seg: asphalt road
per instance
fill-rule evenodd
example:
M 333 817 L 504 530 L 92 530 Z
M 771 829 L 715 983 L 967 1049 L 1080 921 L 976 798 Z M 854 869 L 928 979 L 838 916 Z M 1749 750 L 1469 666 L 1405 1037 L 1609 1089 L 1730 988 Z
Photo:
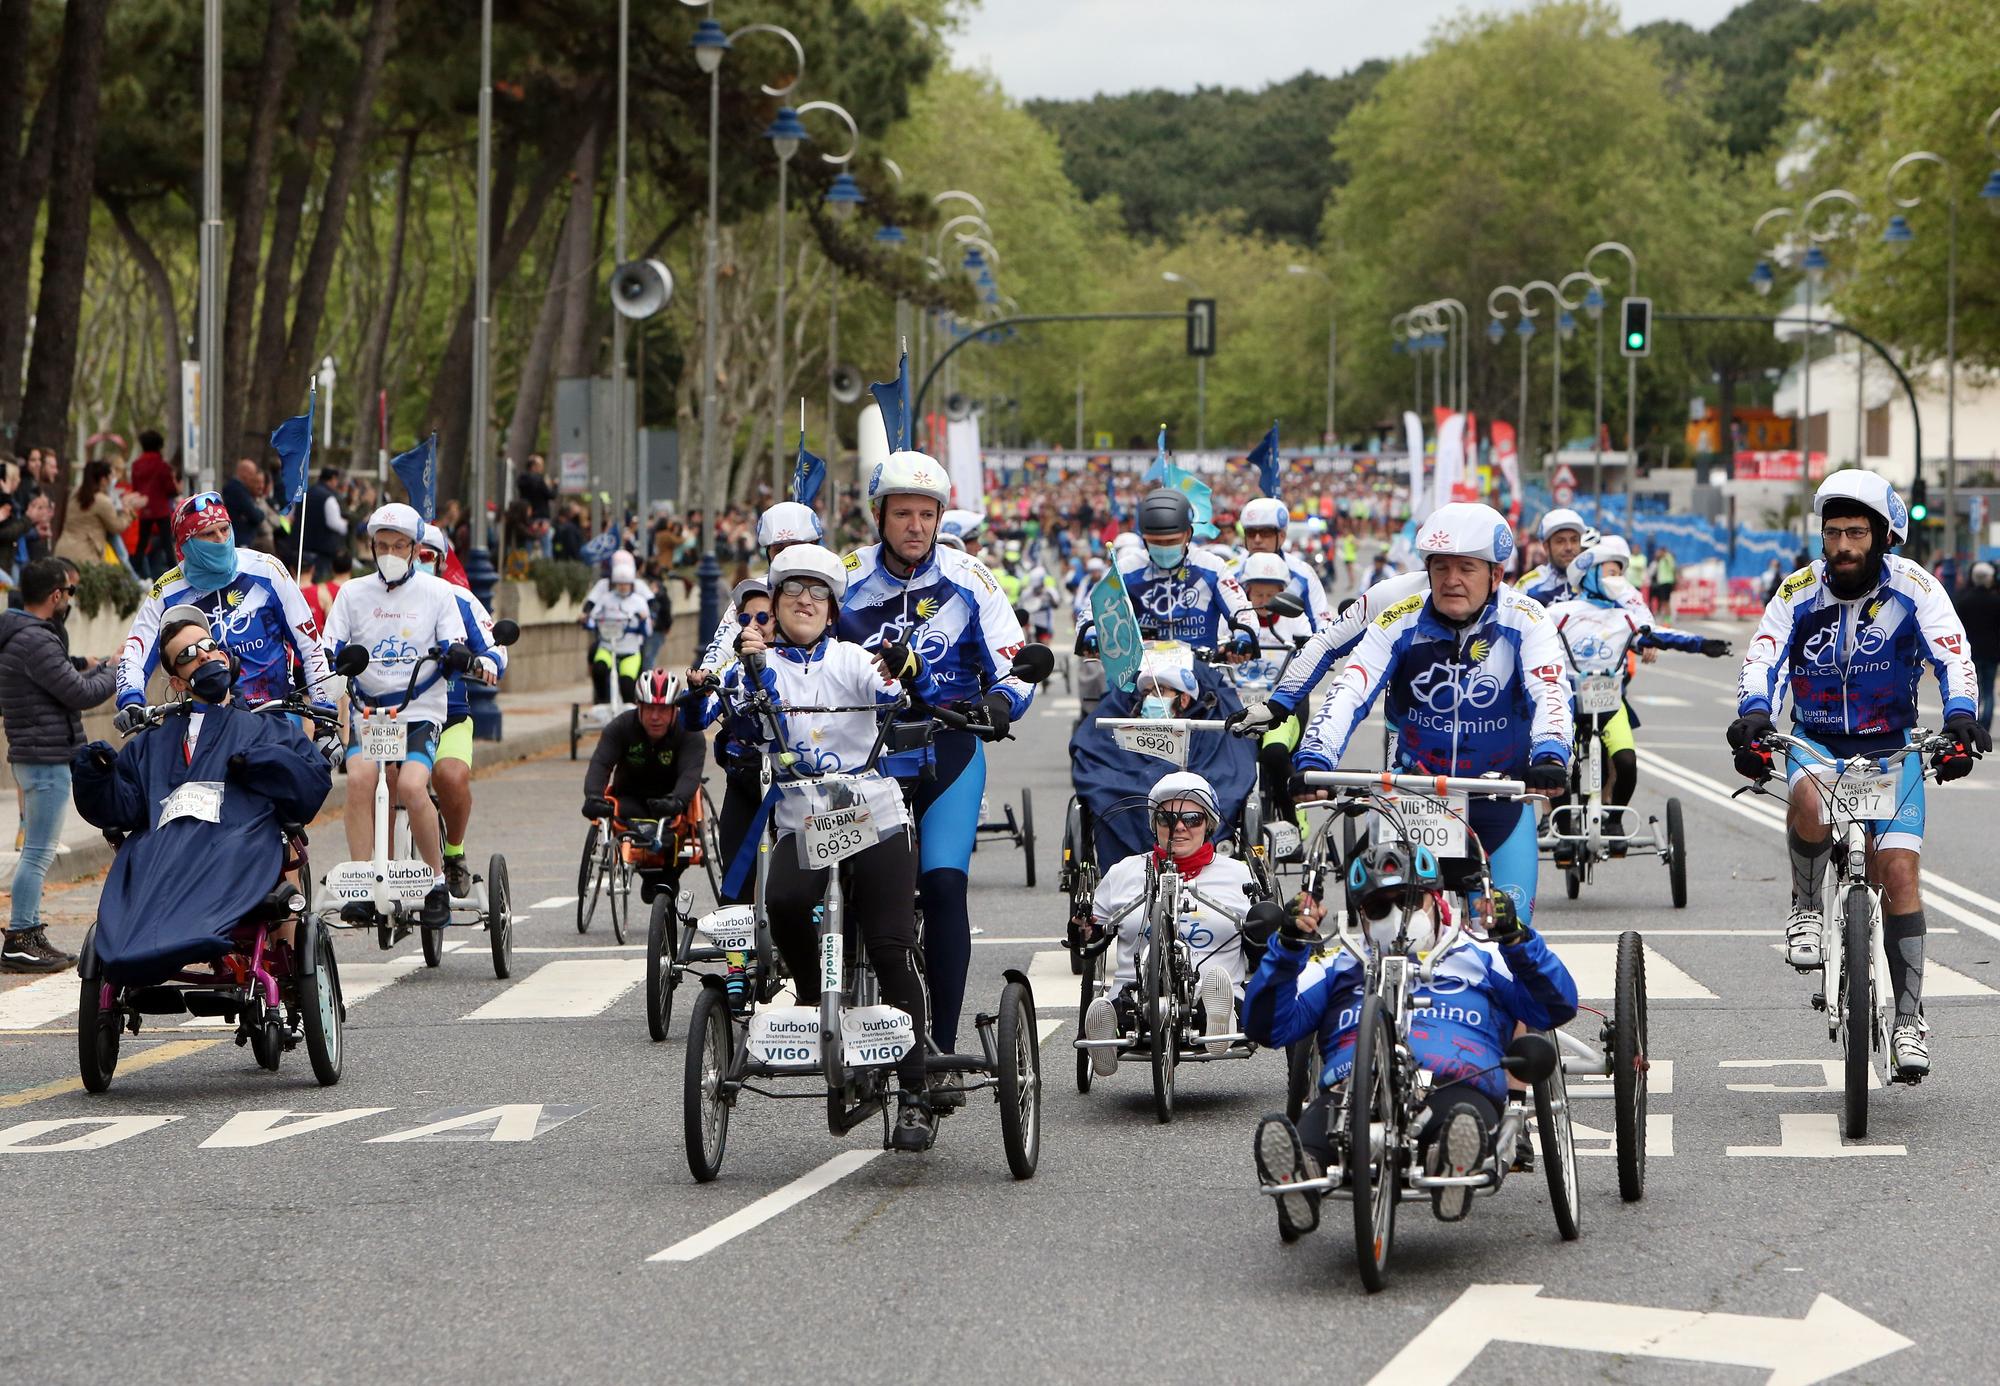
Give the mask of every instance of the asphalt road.
M 1313 1238 L 1283 1247 L 1248 1159 L 1254 1120 L 1282 1104 L 1283 1057 L 1183 1068 L 1176 1122 L 1154 1124 L 1147 1073 L 1129 1068 L 1080 1097 L 1074 1086 L 1075 989 L 1057 944 L 1063 912 L 1055 884 L 1070 719 L 1059 683 L 994 760 L 990 804 L 1035 795 L 1039 889 L 1025 890 L 1021 852 L 991 843 L 975 857 L 972 1010 L 996 1002 L 1003 967 L 1031 969 L 1046 1035 L 1042 1166 L 1030 1182 L 1010 1178 L 990 1104 L 951 1117 L 924 1157 L 880 1153 L 878 1126 L 833 1140 L 816 1103 L 740 1102 L 720 1180 L 698 1187 L 686 1172 L 681 1139 L 682 1035 L 661 1046 L 646 1038 L 638 949 L 573 927 L 580 764 L 543 759 L 481 781 L 473 851 L 507 853 L 519 912 L 515 980 L 496 983 L 478 934 L 429 973 L 412 938 L 386 959 L 358 935 L 339 941 L 344 976 L 380 987 L 352 1004 L 344 1080 L 322 1091 L 297 1051 L 274 1076 L 211 1030 L 149 1027 L 104 1097 L 76 1092 L 72 1012 L 0 1036 L 0 1245 L 15 1312 L 0 1340 L 0 1381 L 345 1381 L 908 1380 L 952 1370 L 971 1380 L 1288 1380 L 1309 1367 L 1352 1381 L 1815 1381 L 1991 1380 L 1996 1197 L 1989 1153 L 2000 1140 L 2000 1102 L 1981 1078 L 2000 1058 L 1993 830 L 2000 774 L 1932 791 L 1926 861 L 1958 888 L 1930 887 L 1935 1077 L 1876 1095 L 1868 1141 L 1842 1142 L 1825 1028 L 1774 949 L 1785 898 L 1782 838 L 1764 809 L 1740 805 L 1719 736 L 1735 662 L 1667 655 L 1637 682 L 1644 806 L 1677 792 L 1688 814 L 1691 901 L 1676 912 L 1657 860 L 1612 862 L 1574 903 L 1545 867 L 1537 920 L 1601 1006 L 1609 947 L 1620 929 L 1643 929 L 1650 949 L 1653 1155 L 1644 1202 L 1620 1203 L 1607 1136 L 1582 1132 L 1583 1238 L 1559 1242 L 1542 1179 L 1514 1180 L 1455 1227 L 1405 1205 L 1387 1291 L 1360 1292 L 1345 1204 Z M 36 1014 L 16 985 L 0 995 L 0 1020 L 20 1026 Z M 86 886 L 51 898 L 58 919 L 88 918 Z

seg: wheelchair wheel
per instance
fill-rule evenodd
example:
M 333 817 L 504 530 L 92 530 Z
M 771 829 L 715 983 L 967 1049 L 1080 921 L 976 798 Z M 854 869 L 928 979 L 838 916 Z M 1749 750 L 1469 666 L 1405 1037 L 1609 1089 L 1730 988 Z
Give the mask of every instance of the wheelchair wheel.
M 1315 1037 L 1309 1036 L 1287 1046 L 1288 1077 L 1286 1107 L 1288 1119 L 1296 1124 L 1311 1098 L 1316 1066 Z
M 1628 930 L 1617 939 L 1614 1007 L 1609 1045 L 1615 1110 L 1615 1138 L 1620 1194 L 1625 1201 L 1636 1201 L 1643 1197 L 1646 1166 L 1646 1141 L 1648 1082 L 1646 1067 L 1647 1004 L 1642 936 Z
M 720 905 L 723 898 L 722 885 L 727 865 L 722 859 L 722 845 L 720 840 L 717 809 L 705 786 L 700 791 L 700 839 L 703 851 L 704 867 L 714 900 Z
M 1090 1007 L 1098 993 L 1098 983 L 1104 972 L 1105 954 L 1100 952 L 1085 960 L 1073 954 L 1073 958 L 1081 971 L 1080 999 L 1077 1023 L 1079 1038 L 1083 1035 L 1084 1021 Z M 1077 1088 L 1080 1094 L 1089 1094 L 1095 1077 L 1090 1050 L 1078 1049 L 1076 1053 L 1077 1063 Z
M 1399 1178 L 1400 1130 L 1395 1084 L 1393 1040 L 1380 996 L 1370 995 L 1365 999 L 1356 1036 L 1347 1107 L 1347 1169 L 1352 1198 L 1357 1264 L 1364 1287 L 1372 1294 L 1383 1289 L 1392 1247 Z
M 1081 801 L 1072 796 L 1066 811 L 1062 849 L 1062 887 L 1068 893 L 1069 918 L 1074 919 L 1090 908 L 1090 873 L 1086 865 L 1090 859 Z M 1073 947 L 1070 951 L 1072 974 L 1079 975 L 1086 971 L 1085 960 Z
M 250 1048 L 258 1064 L 268 1071 L 278 1072 L 284 1048 L 283 1022 L 274 1015 L 257 1023 L 250 1031 Z
M 678 978 L 673 962 L 678 954 L 678 936 L 675 903 L 670 892 L 663 889 L 653 902 L 648 932 L 646 963 L 646 1008 L 649 1034 L 654 1041 L 662 1043 L 668 1036 Z
M 1542 1158 L 1548 1183 L 1552 1209 L 1560 1236 L 1565 1241 L 1575 1241 L 1580 1234 L 1580 1195 L 1571 1125 L 1570 1105 L 1564 1072 L 1559 1062 L 1550 1076 L 1534 1086 L 1534 1104 Z
M 1036 863 L 1031 791 L 1025 787 L 1022 791 L 1021 844 L 1025 860 L 1026 886 L 1031 889 L 1036 885 Z
M 1003 1141 L 1010 1170 L 1017 1180 L 1031 1179 L 1037 1167 L 1040 1144 L 1041 1091 L 1038 1048 L 1031 997 L 1027 985 L 1011 980 L 1003 991 L 997 1026 L 998 1094 Z
M 1682 805 L 1677 797 L 1668 799 L 1666 809 L 1666 828 L 1669 848 L 1668 863 L 1671 898 L 1674 908 L 1685 908 L 1687 901 L 1687 867 Z
M 1173 952 L 1171 945 L 1162 946 L 1158 941 L 1163 935 L 1156 929 L 1153 942 L 1147 949 L 1147 982 L 1145 999 L 1156 1119 L 1161 1125 L 1173 1121 L 1179 1021 L 1179 999 L 1172 960 Z
M 87 1091 L 97 1095 L 108 1090 L 118 1061 L 120 1041 L 119 1015 L 115 1005 L 108 1007 L 104 1004 L 112 991 L 99 977 L 80 980 L 78 1027 L 79 1074 Z
M 343 1006 L 335 956 L 328 930 L 310 922 L 302 927 L 311 929 L 315 969 L 308 975 L 302 969 L 298 979 L 298 1000 L 308 1056 L 315 1077 L 321 1086 L 333 1086 L 341 1077 L 344 1055 Z
M 419 927 L 424 962 L 427 968 L 436 969 L 442 964 L 444 928 Z
M 732 1062 L 733 1040 L 724 992 L 705 985 L 694 1002 L 684 1066 L 684 1133 L 688 1168 L 698 1182 L 711 1182 L 718 1176 L 725 1151 L 730 1107 L 720 1088 Z
M 512 935 L 511 888 L 505 856 L 496 852 L 490 859 L 486 880 L 488 908 L 486 923 L 494 971 L 497 979 L 506 980 L 511 974 Z
M 1579 897 L 1582 881 L 1582 877 L 1577 867 L 1571 866 L 1564 869 L 1565 888 L 1568 899 L 1575 900 Z
M 622 946 L 626 941 L 626 927 L 629 920 L 632 882 L 636 873 L 624 862 L 622 850 L 614 844 L 614 860 L 607 869 L 605 886 L 614 942 Z
M 593 822 L 588 830 L 579 866 L 576 912 L 578 934 L 587 934 L 596 908 L 598 896 L 604 884 L 604 864 L 601 849 L 603 830 L 599 823 Z

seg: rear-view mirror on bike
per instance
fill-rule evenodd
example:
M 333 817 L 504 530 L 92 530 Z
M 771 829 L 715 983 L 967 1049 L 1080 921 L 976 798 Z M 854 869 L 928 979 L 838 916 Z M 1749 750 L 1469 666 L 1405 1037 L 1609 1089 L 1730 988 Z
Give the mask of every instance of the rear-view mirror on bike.
M 1292 592 L 1279 592 L 1270 596 L 1266 602 L 1266 611 L 1289 619 L 1306 615 L 1306 605 Z
M 341 650 L 334 660 L 333 672 L 341 677 L 352 678 L 366 670 L 370 662 L 370 652 L 364 645 L 348 645 Z
M 1507 1073 L 1529 1084 L 1543 1082 L 1553 1073 L 1557 1062 L 1556 1046 L 1544 1035 L 1530 1032 L 1518 1035 L 1509 1044 L 1501 1066 Z
M 492 628 L 492 642 L 501 646 L 511 646 L 519 640 L 520 628 L 514 620 L 503 619 L 495 622 Z
M 1054 654 L 1046 645 L 1031 643 L 1015 654 L 1010 671 L 1012 677 L 1031 684 L 1038 684 L 1046 680 L 1054 670 Z

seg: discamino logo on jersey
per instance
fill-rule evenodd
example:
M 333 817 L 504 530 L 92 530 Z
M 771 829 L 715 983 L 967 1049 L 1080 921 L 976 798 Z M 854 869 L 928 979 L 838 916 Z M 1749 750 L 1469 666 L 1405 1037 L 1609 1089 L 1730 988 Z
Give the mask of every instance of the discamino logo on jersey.
M 1835 624 L 1823 627 L 1808 638 L 1801 647 L 1801 657 L 1807 664 L 1823 668 L 1833 667 L 1838 661 L 1839 627 Z M 1880 625 L 1868 624 L 1857 629 L 1851 656 L 1866 657 L 1878 653 L 1888 641 L 1888 632 Z
M 1464 666 L 1440 661 L 1433 664 L 1417 676 L 1411 683 L 1412 694 L 1434 712 L 1446 713 L 1465 708 L 1480 710 L 1491 706 L 1499 697 L 1502 690 L 1499 680 L 1478 666 Z

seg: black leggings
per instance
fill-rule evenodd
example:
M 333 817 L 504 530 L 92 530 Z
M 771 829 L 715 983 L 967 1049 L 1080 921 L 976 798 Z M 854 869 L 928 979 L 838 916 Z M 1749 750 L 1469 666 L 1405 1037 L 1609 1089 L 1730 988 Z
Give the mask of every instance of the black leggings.
M 1469 1084 L 1455 1083 L 1436 1089 L 1419 1113 L 1416 1142 L 1419 1149 L 1425 1149 L 1447 1113 L 1460 1104 L 1473 1106 L 1488 1133 L 1489 1147 L 1499 1122 L 1499 1113 L 1489 1097 Z M 1339 1115 L 1340 1092 L 1324 1089 L 1302 1113 L 1296 1128 L 1303 1148 L 1313 1156 L 1322 1171 L 1333 1164 L 1330 1124 Z
M 925 1043 L 928 1022 L 920 943 L 915 916 L 917 858 L 907 831 L 900 831 L 842 863 L 846 911 L 857 923 L 884 1001 L 912 1017 L 917 1043 L 898 1065 L 898 1077 L 905 1090 L 922 1091 L 926 1081 Z M 820 998 L 820 966 L 813 910 L 824 898 L 827 868 L 808 870 L 800 864 L 795 836 L 783 834 L 773 847 L 765 894 L 773 938 L 786 962 L 800 1005 L 816 1006 Z
M 726 875 L 747 835 L 763 794 L 757 770 L 725 769 L 725 792 L 719 811 L 717 827 L 722 856 L 719 875 Z M 745 873 L 742 889 L 717 902 L 728 906 L 753 903 L 755 883 L 755 869 Z

